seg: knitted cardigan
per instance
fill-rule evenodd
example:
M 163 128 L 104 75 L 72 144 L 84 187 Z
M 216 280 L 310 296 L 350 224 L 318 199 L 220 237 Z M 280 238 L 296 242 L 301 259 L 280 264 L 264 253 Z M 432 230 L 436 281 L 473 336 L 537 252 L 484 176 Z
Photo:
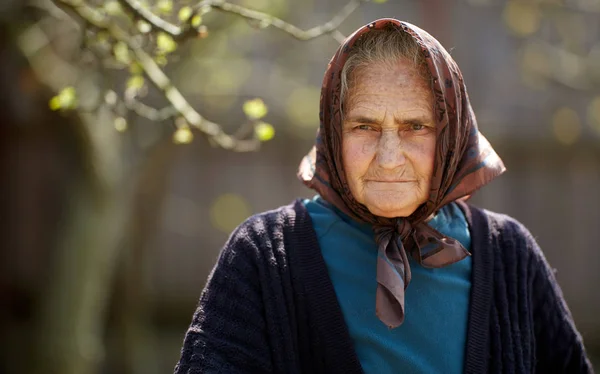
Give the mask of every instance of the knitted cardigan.
M 176 374 L 233 373 L 363 373 L 328 274 L 309 215 L 301 201 L 297 200 L 290 205 L 251 217 L 234 231 L 224 247 L 203 291 L 191 324 L 185 336 L 180 360 L 174 369 Z M 591 365 L 586 356 L 582 340 L 576 329 L 553 273 L 536 242 L 525 227 L 510 217 L 459 203 L 467 218 L 472 236 L 473 269 L 464 373 L 592 373 Z

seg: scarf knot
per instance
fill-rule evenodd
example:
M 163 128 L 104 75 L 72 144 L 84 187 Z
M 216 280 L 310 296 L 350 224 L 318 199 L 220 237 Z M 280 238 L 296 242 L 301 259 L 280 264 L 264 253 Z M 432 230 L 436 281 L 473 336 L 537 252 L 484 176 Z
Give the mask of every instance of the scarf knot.
M 378 247 L 377 272 L 376 313 L 379 319 L 391 328 L 399 326 L 404 321 L 404 292 L 411 279 L 411 272 L 404 243 L 403 242 L 408 240 L 413 237 L 414 231 L 409 221 L 404 218 L 397 218 L 392 225 L 375 225 L 373 229 Z M 390 307 L 380 308 L 383 304 Z
M 396 221 L 396 231 L 398 235 L 399 235 L 401 240 L 403 240 L 411 236 L 414 232 L 414 230 L 410 222 L 405 218 L 397 218 Z
M 415 231 L 410 222 L 406 219 L 401 217 L 395 219 L 393 224 L 387 225 L 374 225 L 373 229 L 376 241 L 378 244 L 385 241 L 389 241 L 393 238 L 397 240 L 403 241 L 413 235 Z

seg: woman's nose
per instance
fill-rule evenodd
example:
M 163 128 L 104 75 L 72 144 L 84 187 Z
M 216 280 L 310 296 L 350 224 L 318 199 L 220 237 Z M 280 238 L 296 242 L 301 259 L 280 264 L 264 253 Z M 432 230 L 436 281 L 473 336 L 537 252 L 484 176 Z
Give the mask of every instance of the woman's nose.
M 393 169 L 405 164 L 406 160 L 401 137 L 398 131 L 383 131 L 378 145 L 377 156 L 378 165 L 385 169 Z

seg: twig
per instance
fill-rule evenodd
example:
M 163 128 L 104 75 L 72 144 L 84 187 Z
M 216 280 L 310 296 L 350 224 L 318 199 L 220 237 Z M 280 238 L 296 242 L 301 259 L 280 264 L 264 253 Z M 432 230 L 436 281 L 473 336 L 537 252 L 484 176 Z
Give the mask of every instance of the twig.
M 195 127 L 210 138 L 219 146 L 225 149 L 240 151 L 248 151 L 257 149 L 261 143 L 256 139 L 244 140 L 240 140 L 224 133 L 221 126 L 202 117 L 187 101 L 162 70 L 144 50 L 135 45 L 128 44 L 131 49 L 135 54 L 138 61 L 144 70 L 146 74 L 156 87 L 163 92 L 166 98 L 171 104 L 186 120 L 191 126 Z
M 351 0 L 329 21 L 324 24 L 312 28 L 307 30 L 303 30 L 278 18 L 272 16 L 265 13 L 249 9 L 239 5 L 233 4 L 220 0 L 206 0 L 199 3 L 197 7 L 209 6 L 224 12 L 234 13 L 244 18 L 251 20 L 268 22 L 269 25 L 279 29 L 289 34 L 297 39 L 305 41 L 336 31 L 340 24 L 366 0 Z M 127 0 L 131 2 L 136 0 Z
M 148 119 L 155 122 L 161 122 L 171 118 L 175 117 L 179 114 L 175 108 L 171 105 L 158 109 L 143 103 L 138 100 L 132 98 L 123 101 L 127 109 L 132 111 L 141 117 Z
M 169 34 L 175 38 L 182 36 L 185 32 L 184 28 L 173 24 L 167 21 L 156 15 L 151 11 L 145 8 L 139 1 L 133 0 L 119 0 L 119 2 L 124 8 L 128 9 L 134 13 L 139 17 L 151 24 L 155 28 L 163 31 Z
M 324 24 L 305 30 L 300 29 L 296 26 L 263 12 L 257 11 L 221 0 L 205 0 L 200 2 L 193 7 L 193 12 L 196 12 L 207 7 L 215 9 L 223 12 L 235 14 L 249 20 L 262 22 L 268 26 L 272 26 L 285 32 L 297 39 L 305 41 L 327 34 L 332 34 L 335 39 L 339 41 L 344 39 L 342 35 L 337 29 L 343 21 L 363 3 L 369 0 L 351 0 L 329 21 Z M 179 26 L 171 23 L 157 16 L 147 9 L 137 0 L 118 0 L 124 7 L 137 14 L 137 16 L 151 24 L 153 27 L 169 34 L 176 40 L 180 40 L 188 36 L 193 35 L 196 31 L 189 22 Z
M 346 38 L 340 31 L 336 29 L 331 34 L 333 38 L 341 44 L 342 43 L 343 43 Z
M 138 100 L 134 97 L 126 97 L 129 95 L 124 95 L 123 99 L 113 90 L 108 90 L 105 94 L 103 102 L 116 111 L 120 108 L 131 111 L 139 116 L 155 122 L 161 122 L 176 117 L 180 113 L 171 105 L 169 105 L 160 109 L 150 106 Z

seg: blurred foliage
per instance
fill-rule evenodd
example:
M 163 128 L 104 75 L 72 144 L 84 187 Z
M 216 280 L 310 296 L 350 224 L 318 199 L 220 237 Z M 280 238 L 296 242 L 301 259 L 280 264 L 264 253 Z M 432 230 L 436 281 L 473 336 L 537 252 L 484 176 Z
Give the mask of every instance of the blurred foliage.
M 264 102 L 260 99 L 250 100 L 245 102 L 243 106 L 243 110 L 247 117 L 251 119 L 261 119 L 267 114 L 268 110 Z
M 270 140 L 274 137 L 275 133 L 275 130 L 273 126 L 267 123 L 261 122 L 255 127 L 255 132 L 257 137 L 262 141 L 266 141 Z
M 558 142 L 565 145 L 575 144 L 587 130 L 583 126 L 586 121 L 590 132 L 597 134 L 599 125 L 596 114 L 596 100 L 593 93 L 600 91 L 600 41 L 597 35 L 598 21 L 600 17 L 600 0 L 570 1 L 542 0 L 531 1 L 527 0 L 508 0 L 503 7 L 502 18 L 508 30 L 522 41 L 520 59 L 522 77 L 524 84 L 535 90 L 545 90 L 558 85 L 570 90 L 590 93 L 591 100 L 584 105 L 588 107 L 588 114 L 582 121 L 579 107 L 568 108 L 561 104 L 554 108 L 551 120 L 553 135 Z
M 518 0 L 509 0 L 504 8 L 503 17 L 505 23 L 508 29 L 517 35 L 522 37 L 531 35 L 539 29 L 541 15 L 538 7 L 535 3 Z
M 560 107 L 553 115 L 552 124 L 555 137 L 561 143 L 568 145 L 574 144 L 578 140 L 581 135 L 581 122 L 579 116 L 575 110 L 567 107 Z
M 116 117 L 114 121 L 114 125 L 115 129 L 119 132 L 125 132 L 127 129 L 127 122 L 125 118 L 121 117 Z
M 343 37 L 337 28 L 364 0 L 351 0 L 330 21 L 307 30 L 303 30 L 277 17 L 287 14 L 289 3 L 284 0 L 243 1 L 239 4 L 218 0 L 209 0 L 193 4 L 189 1 L 158 0 L 153 2 L 137 0 L 86 1 L 82 0 L 39 0 L 39 7 L 48 11 L 49 18 L 62 21 L 74 20 L 79 30 L 79 40 L 55 49 L 57 60 L 64 55 L 76 58 L 65 62 L 89 70 L 91 64 L 104 75 L 109 70 L 129 70 L 130 76 L 126 80 L 125 89 L 121 94 L 118 81 L 110 83 L 101 78 L 96 102 L 88 102 L 82 110 L 89 113 L 107 105 L 117 118 L 127 118 L 130 110 L 136 115 L 158 122 L 171 121 L 175 126 L 173 141 L 178 144 L 187 144 L 193 140 L 192 128 L 201 133 L 212 144 L 229 150 L 248 151 L 257 149 L 261 143 L 270 140 L 274 135 L 274 128 L 262 120 L 267 113 L 266 105 L 260 99 L 248 100 L 242 109 L 248 119 L 234 135 L 226 134 L 223 126 L 207 119 L 197 111 L 183 93 L 197 92 L 207 96 L 207 104 L 224 108 L 231 105 L 232 99 L 210 99 L 222 95 L 233 96 L 248 77 L 251 71 L 247 61 L 234 53 L 225 61 L 210 57 L 229 49 L 229 40 L 236 28 L 233 22 L 229 35 L 215 35 L 214 42 L 200 46 L 191 42 L 191 49 L 201 48 L 203 52 L 191 54 L 198 57 L 175 71 L 175 80 L 170 65 L 181 58 L 180 49 L 189 50 L 188 41 L 209 38 L 209 29 L 203 18 L 215 12 L 233 14 L 258 29 L 270 27 L 280 29 L 296 39 L 308 40 L 328 34 L 340 41 Z M 49 104 L 53 110 L 75 109 L 77 105 L 75 89 L 84 79 L 74 73 L 67 83 L 71 85 L 62 90 Z M 146 103 L 151 92 L 160 93 L 167 105 L 160 109 Z M 121 119 L 114 121 L 116 130 L 122 133 L 130 128 Z M 204 79 L 196 80 L 188 77 L 202 74 Z M 246 131 L 250 125 L 255 131 Z M 105 101 L 110 92 L 110 102 Z M 218 21 L 213 27 L 219 29 Z
M 251 214 L 252 211 L 247 201 L 241 196 L 237 194 L 227 193 L 217 197 L 210 208 L 210 212 L 211 222 L 214 227 L 225 233 L 229 233 L 238 225 Z
M 77 108 L 77 101 L 76 92 L 74 87 L 69 86 L 62 89 L 56 96 L 52 97 L 49 102 L 49 106 L 51 110 L 71 110 Z
M 588 110 L 588 121 L 592 124 L 592 128 L 600 135 L 600 96 L 595 96 L 589 105 Z
M 319 107 L 320 92 L 320 88 L 315 86 L 301 86 L 294 89 L 286 100 L 285 107 L 286 114 L 292 123 L 299 127 L 297 130 L 297 135 L 313 137 L 315 124 L 319 122 L 318 113 L 315 109 Z
M 191 143 L 193 139 L 193 135 L 191 129 L 186 125 L 183 126 L 177 129 L 173 135 L 173 141 L 177 144 L 187 144 Z

